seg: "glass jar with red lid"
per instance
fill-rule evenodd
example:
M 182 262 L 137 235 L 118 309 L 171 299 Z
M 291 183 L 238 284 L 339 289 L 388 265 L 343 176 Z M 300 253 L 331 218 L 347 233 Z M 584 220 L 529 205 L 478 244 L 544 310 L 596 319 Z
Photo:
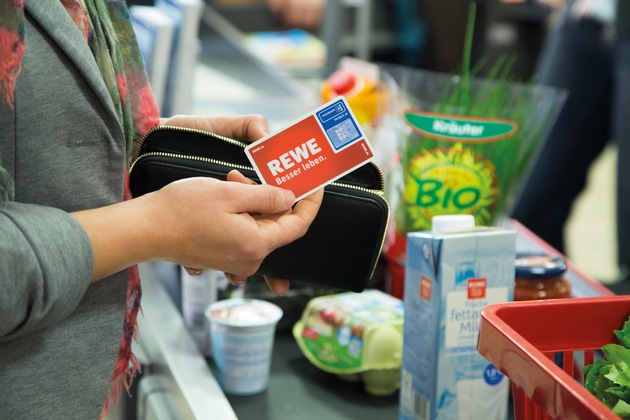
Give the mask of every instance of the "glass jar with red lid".
M 570 297 L 571 289 L 571 285 L 564 276 L 567 269 L 566 261 L 560 256 L 543 253 L 533 253 L 517 253 L 515 263 L 515 283 L 514 300 L 516 301 L 565 298 Z

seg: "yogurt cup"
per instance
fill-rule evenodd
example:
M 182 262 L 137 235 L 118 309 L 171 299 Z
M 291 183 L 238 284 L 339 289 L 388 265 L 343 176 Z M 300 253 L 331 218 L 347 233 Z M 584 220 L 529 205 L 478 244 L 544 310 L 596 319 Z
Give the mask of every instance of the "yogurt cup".
M 206 314 L 210 327 L 212 354 L 215 363 L 217 380 L 225 393 L 233 395 L 250 395 L 260 393 L 267 389 L 268 385 L 274 338 L 276 326 L 283 314 L 282 310 L 278 306 L 266 301 L 254 299 L 233 298 L 216 302 L 208 306 Z

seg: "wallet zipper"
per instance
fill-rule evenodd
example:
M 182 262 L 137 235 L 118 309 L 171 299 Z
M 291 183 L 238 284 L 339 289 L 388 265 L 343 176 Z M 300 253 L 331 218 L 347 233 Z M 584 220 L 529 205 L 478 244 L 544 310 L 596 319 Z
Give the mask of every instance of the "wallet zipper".
M 134 167 L 140 160 L 151 157 L 167 157 L 177 159 L 199 161 L 227 167 L 229 168 L 254 171 L 253 167 L 231 163 L 209 158 L 166 152 L 148 152 L 137 157 L 131 165 L 130 171 L 133 171 Z M 332 182 L 329 184 L 339 187 L 353 189 L 362 191 L 383 197 L 384 197 L 384 191 L 376 189 L 371 189 L 354 185 L 336 182 Z
M 140 158 L 139 154 L 142 148 L 147 137 L 151 134 L 157 131 L 170 130 L 210 136 L 228 143 L 244 148 L 247 146 L 247 143 L 239 140 L 206 131 L 202 130 L 176 126 L 166 126 L 156 126 L 148 130 L 139 140 L 137 148 L 136 159 Z
M 138 143 L 136 157 L 131 167 L 132 169 L 137 160 L 148 155 L 156 156 L 160 155 L 178 158 L 186 158 L 194 160 L 205 161 L 215 164 L 219 164 L 225 166 L 232 166 L 239 169 L 254 170 L 253 167 L 248 167 L 240 165 L 223 162 L 208 158 L 192 157 L 188 155 L 173 154 L 166 152 L 150 152 L 145 154 L 139 155 L 145 140 L 151 133 L 163 130 L 171 130 L 185 132 L 202 135 L 210 136 L 230 144 L 244 148 L 248 145 L 248 143 L 225 136 L 202 130 L 184 127 L 174 126 L 155 126 L 147 131 L 141 138 Z M 331 185 L 348 188 L 352 188 L 372 193 L 384 197 L 384 191 L 377 189 L 371 189 L 342 183 L 332 182 Z M 372 162 L 369 162 L 378 172 L 380 179 L 380 185 L 384 186 L 384 175 L 380 167 Z
M 172 130 L 210 136 L 222 141 L 244 148 L 246 147 L 248 143 L 228 137 L 202 130 L 176 126 L 156 126 L 147 131 L 141 138 L 138 144 L 136 156 L 130 168 L 131 172 L 138 161 L 144 158 L 152 156 L 158 156 L 169 157 L 179 159 L 186 159 L 207 162 L 212 164 L 230 167 L 236 169 L 254 171 L 253 167 L 235 164 L 208 158 L 165 152 L 150 152 L 139 155 L 145 140 L 151 133 L 161 130 Z M 371 189 L 354 185 L 336 182 L 329 183 L 338 187 L 354 189 L 366 192 L 384 198 L 385 196 L 384 191 L 379 189 Z M 386 233 L 389 228 L 389 206 L 386 201 L 388 215 L 386 219 L 385 231 L 380 246 L 379 255 L 381 254 L 387 235 Z M 384 186 L 384 175 L 380 167 L 372 162 L 369 162 L 377 171 L 380 177 L 381 185 Z M 377 260 L 372 268 L 370 278 L 373 277 L 378 261 Z
M 225 162 L 214 159 L 175 153 L 165 152 L 148 152 L 137 157 L 135 161 L 131 164 L 130 172 L 133 171 L 134 166 L 141 160 L 145 158 L 152 157 L 156 157 L 160 156 L 183 160 L 188 160 L 199 161 L 232 168 L 252 171 L 255 170 L 251 167 L 246 166 L 232 163 Z

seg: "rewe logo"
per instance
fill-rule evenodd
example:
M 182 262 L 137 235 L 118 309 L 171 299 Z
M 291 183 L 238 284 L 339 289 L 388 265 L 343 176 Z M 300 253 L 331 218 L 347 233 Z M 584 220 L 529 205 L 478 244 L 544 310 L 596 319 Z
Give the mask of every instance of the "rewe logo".
M 283 172 L 295 166 L 295 163 L 299 163 L 308 158 L 321 152 L 322 150 L 317 143 L 315 138 L 312 138 L 293 150 L 283 154 L 278 159 L 270 160 L 267 164 L 273 176 Z
M 486 297 L 486 290 L 487 280 L 484 278 L 472 278 L 467 280 L 468 292 L 468 299 L 482 299 Z
M 420 291 L 420 295 L 424 300 L 429 301 L 431 297 L 432 283 L 430 279 L 422 275 L 421 280 Z

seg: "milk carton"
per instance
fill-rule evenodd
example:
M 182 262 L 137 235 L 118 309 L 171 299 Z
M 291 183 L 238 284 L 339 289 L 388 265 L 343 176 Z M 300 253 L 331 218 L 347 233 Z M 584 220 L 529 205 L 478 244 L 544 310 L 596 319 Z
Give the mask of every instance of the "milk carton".
M 516 232 L 507 229 L 475 227 L 473 216 L 442 216 L 433 219 L 433 232 L 408 233 L 404 296 L 405 312 L 399 419 L 482 420 L 508 419 L 509 380 L 476 351 L 481 309 L 490 304 L 513 300 Z

